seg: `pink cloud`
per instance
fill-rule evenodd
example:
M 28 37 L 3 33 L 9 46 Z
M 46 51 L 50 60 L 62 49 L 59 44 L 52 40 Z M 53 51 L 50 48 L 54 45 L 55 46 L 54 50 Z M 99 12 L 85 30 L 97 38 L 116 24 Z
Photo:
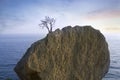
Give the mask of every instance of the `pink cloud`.
M 86 17 L 88 20 L 98 20 L 101 19 L 99 20 L 104 19 L 109 19 L 116 18 L 120 18 L 120 10 L 100 10 L 98 11 L 94 11 L 87 14 Z

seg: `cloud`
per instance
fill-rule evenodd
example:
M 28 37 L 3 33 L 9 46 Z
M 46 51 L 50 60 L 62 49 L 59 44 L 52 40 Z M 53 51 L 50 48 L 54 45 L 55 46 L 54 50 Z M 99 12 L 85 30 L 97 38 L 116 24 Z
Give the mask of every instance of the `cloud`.
M 98 20 L 102 19 L 104 19 L 102 20 L 107 19 L 120 18 L 120 9 L 112 9 L 108 10 L 107 9 L 103 10 L 97 10 L 90 12 L 87 14 L 87 18 L 91 20 Z
M 119 24 L 120 18 L 120 9 L 102 9 L 100 10 L 96 10 L 88 13 L 84 16 L 86 21 L 90 23 L 91 24 L 96 25 L 94 26 L 100 27 L 97 29 L 100 29 L 105 32 L 120 32 L 120 22 Z
M 106 32 L 115 33 L 120 33 L 120 27 L 108 27 L 104 28 L 105 33 Z
M 119 18 L 120 10 L 119 0 L 0 0 L 0 30 L 5 30 L 2 32 L 7 33 L 39 33 L 38 24 L 41 22 L 39 21 L 45 17 L 43 16 L 48 16 L 56 18 L 56 26 L 61 28 L 67 25 L 86 24 L 92 24 L 92 25 L 96 24 L 99 26 L 100 26 L 102 19 L 117 18 Z M 98 19 L 99 23 L 97 21 Z M 93 19 L 93 23 L 92 21 Z

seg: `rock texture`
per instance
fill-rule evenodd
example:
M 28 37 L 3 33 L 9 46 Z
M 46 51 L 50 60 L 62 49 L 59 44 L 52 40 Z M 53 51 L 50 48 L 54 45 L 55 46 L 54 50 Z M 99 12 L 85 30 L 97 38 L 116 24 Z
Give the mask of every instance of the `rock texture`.
M 109 67 L 110 59 L 108 47 L 108 45 L 106 41 L 104 36 L 100 33 L 100 31 L 94 29 L 90 26 L 86 26 L 82 27 L 78 26 L 73 27 L 67 26 L 61 30 L 57 29 L 57 30 L 48 34 L 45 38 L 34 43 L 31 46 L 27 51 L 20 61 L 18 63 L 15 68 L 15 70 L 21 80 L 101 80 L 105 75 L 108 71 Z

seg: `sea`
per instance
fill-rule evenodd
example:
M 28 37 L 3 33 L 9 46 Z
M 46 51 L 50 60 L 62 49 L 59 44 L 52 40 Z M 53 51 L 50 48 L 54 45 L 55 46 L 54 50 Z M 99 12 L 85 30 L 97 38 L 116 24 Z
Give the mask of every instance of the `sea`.
M 0 80 L 19 80 L 19 78 L 18 78 L 16 73 L 14 72 L 14 68 L 18 61 L 19 61 L 26 51 L 30 46 L 30 45 L 36 41 L 37 41 L 45 37 L 45 35 L 0 35 Z M 110 52 L 110 66 L 109 71 L 103 79 L 104 80 L 120 80 L 120 34 L 104 34 L 108 43 Z

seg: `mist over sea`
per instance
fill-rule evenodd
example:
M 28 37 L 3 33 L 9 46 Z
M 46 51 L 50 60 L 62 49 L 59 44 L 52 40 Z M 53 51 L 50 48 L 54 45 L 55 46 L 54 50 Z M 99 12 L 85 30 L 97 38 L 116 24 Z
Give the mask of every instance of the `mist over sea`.
M 31 44 L 36 41 L 44 37 L 45 36 L 35 35 L 0 35 L 0 80 L 5 80 L 6 78 L 10 78 L 14 80 L 19 80 L 16 74 L 13 69 L 18 61 L 19 61 L 26 51 L 28 47 L 30 47 Z M 110 65 L 110 69 L 108 73 L 104 78 L 103 80 L 120 80 L 120 34 L 105 34 L 106 39 L 109 45 L 110 55 L 111 61 Z

